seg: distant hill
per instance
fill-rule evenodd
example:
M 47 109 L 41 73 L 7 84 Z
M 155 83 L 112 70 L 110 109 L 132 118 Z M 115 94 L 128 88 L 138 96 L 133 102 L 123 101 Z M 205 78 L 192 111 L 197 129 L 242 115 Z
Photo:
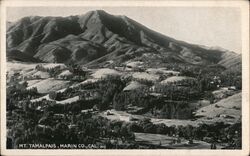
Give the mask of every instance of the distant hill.
M 81 65 L 92 66 L 102 66 L 109 61 L 112 61 L 112 64 L 118 65 L 127 61 L 136 59 L 146 61 L 152 64 L 157 63 L 179 63 L 187 65 L 202 65 L 219 64 L 227 68 L 237 66 L 241 66 L 241 55 L 223 50 L 211 48 L 206 48 L 202 46 L 190 44 L 182 41 L 179 41 L 149 29 L 141 24 L 125 16 L 117 16 L 111 15 L 101 10 L 87 12 L 83 15 L 64 17 L 38 17 L 40 16 L 25 17 L 14 23 L 8 26 L 7 35 L 7 53 L 14 50 L 19 50 L 18 57 L 7 54 L 13 58 L 25 57 L 24 61 L 28 61 L 26 56 L 30 56 L 30 59 L 35 59 L 44 62 L 50 62 L 63 63 L 74 62 Z M 22 54 L 25 56 L 20 56 Z

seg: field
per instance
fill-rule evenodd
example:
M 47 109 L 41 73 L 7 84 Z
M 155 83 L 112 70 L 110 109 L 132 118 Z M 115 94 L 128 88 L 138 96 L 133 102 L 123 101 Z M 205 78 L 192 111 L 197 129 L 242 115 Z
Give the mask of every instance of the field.
M 33 71 L 33 70 L 37 64 L 31 63 L 23 63 L 14 61 L 12 62 L 7 62 L 7 70 L 10 74 L 16 72 L 22 72 L 20 73 L 24 74 L 28 72 Z
M 44 80 L 43 80 L 28 87 L 27 89 L 36 88 L 37 88 L 38 92 L 41 93 L 48 93 L 54 91 L 61 90 L 59 89 L 66 88 L 68 85 L 69 87 L 70 81 L 59 80 L 51 79 L 53 78 L 49 78 Z
M 103 78 L 109 76 L 109 75 L 114 76 L 118 76 L 121 74 L 117 71 L 112 69 L 104 68 L 103 69 L 99 69 L 95 71 L 92 75 L 93 78 Z
M 187 149 L 185 148 L 192 149 L 210 149 L 211 144 L 201 141 L 195 140 L 194 139 L 192 144 L 189 143 L 188 140 L 181 138 L 179 143 L 176 143 L 177 137 L 172 137 L 165 135 L 158 134 L 142 133 L 135 133 L 135 141 L 142 145 L 151 145 L 158 146 L 169 149 Z M 218 150 L 219 149 L 223 147 L 217 146 Z
M 149 74 L 145 72 L 142 72 L 138 73 L 140 72 L 136 72 L 131 76 L 135 79 L 144 79 L 145 80 L 154 82 L 158 80 L 159 78 L 159 76 L 155 74 Z
M 197 111 L 196 116 L 200 116 L 202 118 L 198 120 L 206 119 L 214 121 L 221 121 L 234 122 L 238 120 L 240 120 L 241 116 L 238 114 L 241 114 L 241 103 L 242 95 L 243 94 L 239 93 L 224 99 L 223 99 L 216 103 L 211 105 L 206 106 L 201 108 Z
M 162 83 L 165 84 L 163 83 L 168 83 L 177 82 L 185 80 L 194 80 L 194 78 L 181 76 L 172 76 L 160 82 Z

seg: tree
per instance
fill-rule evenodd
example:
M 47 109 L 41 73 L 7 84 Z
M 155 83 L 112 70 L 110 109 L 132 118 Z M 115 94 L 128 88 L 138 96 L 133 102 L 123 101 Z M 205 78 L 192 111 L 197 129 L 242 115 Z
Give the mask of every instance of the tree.
M 128 127 L 130 132 L 143 132 L 143 128 L 141 126 L 134 122 L 133 122 L 128 126 L 130 127 Z
M 118 110 L 121 111 L 119 110 L 124 110 L 125 106 L 124 102 L 125 103 L 124 99 L 125 101 L 124 94 L 122 93 L 117 93 L 119 94 L 115 94 L 113 100 L 113 105 L 114 109 Z
M 157 125 L 156 126 L 156 133 L 159 134 L 166 134 L 166 125 L 162 123 Z
M 53 100 L 55 100 L 57 97 L 57 93 L 55 91 L 51 91 L 49 94 L 49 98 Z

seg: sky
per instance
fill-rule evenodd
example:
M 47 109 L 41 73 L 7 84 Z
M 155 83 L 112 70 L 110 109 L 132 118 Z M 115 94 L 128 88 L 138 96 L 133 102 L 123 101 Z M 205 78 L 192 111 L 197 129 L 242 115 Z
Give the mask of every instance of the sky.
M 235 7 L 187 7 L 9 7 L 7 10 L 7 21 L 15 21 L 23 17 L 28 16 L 61 16 L 80 15 L 84 14 L 89 11 L 94 10 L 103 10 L 111 14 L 118 15 L 124 15 L 142 24 L 151 29 L 173 38 L 194 44 L 196 44 L 214 47 L 221 47 L 241 54 L 241 18 L 240 9 Z

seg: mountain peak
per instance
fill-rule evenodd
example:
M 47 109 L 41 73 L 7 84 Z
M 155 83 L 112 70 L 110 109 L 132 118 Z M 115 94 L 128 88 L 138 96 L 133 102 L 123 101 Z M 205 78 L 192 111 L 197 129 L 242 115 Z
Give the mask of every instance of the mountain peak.
M 109 14 L 103 10 L 93 10 L 89 11 L 82 16 L 88 15 L 86 16 L 91 15 L 93 16 L 91 17 L 100 17 L 111 16 L 113 15 Z
M 228 55 L 222 55 L 226 52 L 216 49 L 210 49 L 180 41 L 174 39 L 154 31 L 128 17 L 120 15 L 112 15 L 102 10 L 95 10 L 85 13 L 87 14 L 65 17 L 27 17 L 17 22 L 13 22 L 7 33 L 7 51 L 18 50 L 18 54 L 24 53 L 30 56 L 43 61 L 44 62 L 63 62 L 74 61 L 79 64 L 87 64 L 91 62 L 94 64 L 102 64 L 112 59 L 118 64 L 123 63 L 132 59 L 139 59 L 145 60 L 152 64 L 153 62 L 160 63 L 179 63 L 195 65 L 205 65 L 219 63 L 223 58 L 224 60 L 230 56 Z M 157 60 L 152 61 L 153 55 Z M 224 61 L 223 64 L 225 64 L 229 61 Z
M 108 13 L 103 10 L 94 10 L 92 11 L 99 15 L 107 15 Z

